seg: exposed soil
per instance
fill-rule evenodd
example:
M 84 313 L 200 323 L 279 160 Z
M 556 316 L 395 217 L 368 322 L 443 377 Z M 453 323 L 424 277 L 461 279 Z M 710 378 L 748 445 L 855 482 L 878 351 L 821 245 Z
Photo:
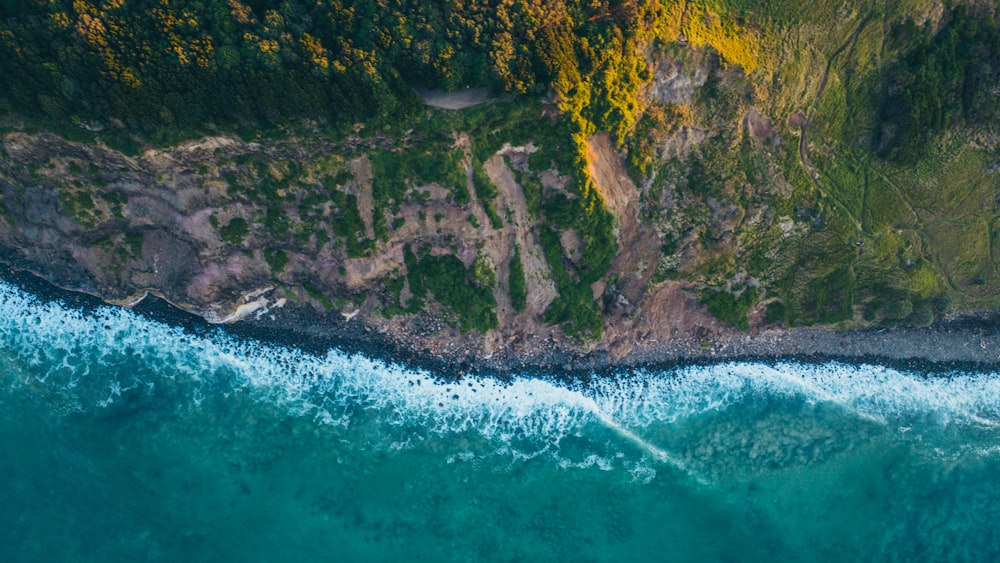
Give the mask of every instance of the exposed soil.
M 599 134 L 591 139 L 588 148 L 588 168 L 596 188 L 616 221 L 616 237 L 619 249 L 610 269 L 610 275 L 618 278 L 614 308 L 620 316 L 629 316 L 635 313 L 641 303 L 660 257 L 658 235 L 651 225 L 640 223 L 638 217 L 640 192 L 629 177 L 618 154 L 614 150 L 609 134 Z
M 771 121 L 762 115 L 758 109 L 752 108 L 747 113 L 744 119 L 744 125 L 749 133 L 755 138 L 761 141 L 769 141 L 773 144 L 780 144 L 780 137 L 776 132 Z
M 374 211 L 374 203 L 372 187 L 372 180 L 373 174 L 371 161 L 366 154 L 347 163 L 348 168 L 355 178 L 349 187 L 350 191 L 357 197 L 358 210 L 365 227 L 366 236 L 370 239 L 375 239 L 373 215 Z
M 603 290 L 608 321 L 599 348 L 608 352 L 612 358 L 618 359 L 661 347 L 666 341 L 688 338 L 700 341 L 731 332 L 712 316 L 678 282 L 665 282 L 651 287 L 651 281 L 660 257 L 660 237 L 651 224 L 639 222 L 638 215 L 640 192 L 627 175 L 620 157 L 614 150 L 609 135 L 603 134 L 592 138 L 588 147 L 588 166 L 596 187 L 616 219 L 619 250 L 609 270 L 609 278 L 616 280 L 613 286 Z
M 807 141 L 807 128 L 809 121 L 803 112 L 795 111 L 788 117 L 788 127 L 799 129 L 799 148 L 800 162 L 814 181 L 818 179 L 818 173 L 816 169 L 809 160 L 809 153 Z
M 498 188 L 498 208 L 510 211 L 508 225 L 519 248 L 526 281 L 527 298 L 526 315 L 533 317 L 540 316 L 557 295 L 552 276 L 536 233 L 533 227 L 534 223 L 530 216 L 522 189 L 516 182 L 513 173 L 504 161 L 503 154 L 496 154 L 484 163 L 484 168 L 489 178 Z M 523 150 L 511 148 L 504 152 L 510 153 L 523 152 Z
M 640 191 L 628 176 L 608 134 L 595 135 L 588 143 L 588 172 L 615 220 L 618 251 L 606 279 L 590 288 L 603 301 L 608 320 L 601 341 L 580 344 L 540 319 L 557 294 L 525 196 L 513 170 L 524 170 L 533 146 L 506 147 L 484 163 L 485 172 L 497 188 L 496 205 L 504 225 L 492 226 L 474 185 L 469 140 L 459 134 L 455 146 L 466 153 L 466 182 L 472 199 L 467 205 L 455 205 L 441 186 L 410 186 L 411 192 L 388 219 L 390 232 L 369 257 L 347 259 L 340 250 L 318 249 L 313 253 L 287 245 L 290 261 L 282 272 L 271 272 L 262 252 L 276 245 L 259 227 L 241 244 L 223 243 L 218 227 L 238 218 L 259 222 L 262 204 L 234 191 L 215 163 L 247 155 L 272 163 L 290 159 L 304 162 L 318 154 L 343 155 L 360 146 L 378 145 L 379 139 L 352 139 L 336 145 L 322 138 L 249 144 L 230 137 L 209 138 L 129 159 L 104 147 L 82 145 L 49 136 L 14 133 L 4 137 L 5 156 L 0 159 L 0 192 L 11 216 L 0 215 L 0 259 L 58 282 L 62 286 L 130 306 L 148 292 L 209 320 L 302 337 L 325 345 L 336 344 L 371 352 L 368 345 L 459 370 L 471 365 L 505 374 L 526 369 L 585 370 L 663 362 L 791 355 L 942 359 L 946 361 L 997 362 L 998 335 L 957 330 L 867 332 L 844 335 L 822 330 L 763 330 L 754 334 L 743 334 L 713 318 L 681 282 L 650 283 L 660 257 L 660 237 L 652 225 L 639 221 Z M 403 247 L 418 244 L 436 255 L 453 254 L 468 267 L 483 255 L 495 269 L 498 328 L 486 334 L 461 334 L 433 310 L 386 319 L 380 315 L 386 297 L 382 281 L 404 272 Z M 106 219 L 99 228 L 88 230 L 68 216 L 59 190 L 75 193 L 73 168 L 93 164 L 111 191 L 129 196 L 116 219 L 105 201 L 94 202 Z M 371 161 L 364 155 L 347 161 L 366 234 L 374 239 Z M 509 302 L 509 261 L 518 247 L 526 277 L 527 307 L 515 312 Z M 482 90 L 430 95 L 434 104 L 451 109 L 491 101 Z M 777 138 L 772 122 L 752 109 L 743 122 L 749 133 L 760 140 Z M 142 233 L 141 245 L 118 270 L 106 246 L 123 249 L 125 233 Z M 800 131 L 800 158 L 809 170 L 806 113 L 794 112 L 787 125 Z M 689 127 L 672 140 L 678 152 L 689 151 L 707 132 Z M 712 222 L 724 225 L 745 219 L 710 199 Z M 546 190 L 564 190 L 567 179 L 552 171 L 539 175 Z M 566 232 L 561 241 L 571 256 L 585 243 L 576 232 Z M 325 306 L 303 288 L 306 279 L 329 299 Z M 284 297 L 294 290 L 299 301 Z

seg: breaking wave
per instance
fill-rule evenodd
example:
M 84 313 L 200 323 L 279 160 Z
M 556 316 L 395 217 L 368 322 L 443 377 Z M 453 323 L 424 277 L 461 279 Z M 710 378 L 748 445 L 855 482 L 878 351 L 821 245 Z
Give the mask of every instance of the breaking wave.
M 508 382 L 470 374 L 458 381 L 444 381 L 425 371 L 335 350 L 319 356 L 213 332 L 197 335 L 143 317 L 125 309 L 104 307 L 83 311 L 40 300 L 8 284 L 0 282 L 0 365 L 8 366 L 0 380 L 6 391 L 44 402 L 55 418 L 83 412 L 126 410 L 153 399 L 171 401 L 182 412 L 251 398 L 252 403 L 344 432 L 344 439 L 364 448 L 399 449 L 430 440 L 448 443 L 452 462 L 507 456 L 511 463 L 547 455 L 563 466 L 614 468 L 623 466 L 640 478 L 664 464 L 702 480 L 816 461 L 860 445 L 883 439 L 927 443 L 936 455 L 997 455 L 1000 418 L 1000 379 L 991 373 L 913 374 L 875 365 L 777 363 L 773 365 L 740 362 L 628 373 L 570 387 L 539 374 L 519 376 Z

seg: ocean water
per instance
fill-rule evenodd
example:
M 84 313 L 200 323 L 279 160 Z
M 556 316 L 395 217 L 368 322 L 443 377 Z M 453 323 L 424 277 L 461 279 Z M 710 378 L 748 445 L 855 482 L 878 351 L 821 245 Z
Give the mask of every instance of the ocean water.
M 628 373 L 572 388 L 543 378 L 517 378 L 509 383 L 472 376 L 445 383 L 426 372 L 334 351 L 319 357 L 215 334 L 193 335 L 119 309 L 76 310 L 42 301 L 0 282 L 0 561 L 904 561 L 996 561 L 1000 556 L 1000 382 L 997 374 L 910 374 L 875 365 L 728 364 Z

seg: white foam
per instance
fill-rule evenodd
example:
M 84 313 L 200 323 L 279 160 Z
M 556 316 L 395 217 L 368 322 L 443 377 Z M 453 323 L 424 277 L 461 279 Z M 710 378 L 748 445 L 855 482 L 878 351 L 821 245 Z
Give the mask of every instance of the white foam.
M 946 377 L 919 376 L 880 366 L 831 363 L 821 365 L 733 363 L 681 368 L 667 372 L 643 372 L 620 378 L 602 378 L 586 387 L 567 387 L 542 378 L 520 377 L 506 384 L 491 378 L 468 377 L 458 382 L 443 382 L 424 371 L 333 350 L 323 356 L 241 341 L 220 335 L 194 336 L 118 308 L 101 308 L 86 315 L 53 303 L 43 304 L 9 284 L 0 283 L 0 340 L 26 366 L 36 384 L 58 387 L 66 397 L 65 412 L 111 407 L 134 393 L 150 393 L 161 385 L 193 386 L 187 396 L 195 408 L 205 400 L 205 394 L 229 392 L 216 384 L 225 379 L 232 388 L 246 389 L 318 424 L 344 427 L 366 423 L 386 434 L 386 448 L 406 447 L 427 436 L 471 435 L 498 445 L 487 448 L 521 460 L 543 455 L 562 456 L 566 438 L 587 435 L 589 429 L 604 429 L 614 439 L 653 461 L 696 474 L 688 455 L 670 451 L 661 434 L 681 422 L 722 412 L 739 405 L 790 399 L 834 405 L 857 419 L 895 429 L 919 425 L 995 427 L 1000 419 L 1000 379 L 993 374 L 950 374 Z M 88 363 L 116 367 L 128 360 L 147 366 L 164 382 L 147 373 L 119 373 L 88 395 L 89 380 L 100 377 Z M 603 450 L 598 439 L 591 449 L 560 461 L 568 466 L 608 467 L 616 461 L 614 450 Z M 8 374 L 6 384 L 30 388 L 26 376 Z M 637 479 L 646 480 L 651 469 L 634 469 Z
M 819 365 L 785 362 L 774 365 L 736 362 L 718 365 L 681 368 L 668 374 L 646 372 L 622 381 L 607 379 L 596 383 L 598 401 L 604 410 L 625 423 L 643 425 L 652 421 L 669 422 L 711 411 L 723 410 L 734 404 L 756 399 L 800 396 L 810 401 L 836 404 L 859 417 L 878 422 L 932 416 L 942 423 L 961 423 L 996 426 L 1000 418 L 1000 378 L 995 374 L 950 373 L 925 375 L 908 373 L 877 365 L 854 365 L 832 362 Z

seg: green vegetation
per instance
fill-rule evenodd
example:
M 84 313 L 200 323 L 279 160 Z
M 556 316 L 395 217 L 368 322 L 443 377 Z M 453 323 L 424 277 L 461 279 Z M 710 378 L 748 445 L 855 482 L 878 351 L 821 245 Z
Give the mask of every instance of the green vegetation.
M 891 28 L 889 39 L 906 47 L 913 45 L 890 71 L 880 111 L 881 124 L 878 145 L 880 156 L 912 163 L 925 155 L 925 147 L 960 120 L 974 123 L 995 119 L 1000 110 L 1000 98 L 993 91 L 1000 68 L 1000 32 L 990 21 L 969 13 L 968 7 L 958 5 L 946 25 L 935 33 L 929 23 L 918 29 L 910 19 Z
M 888 2 L 703 0 L 680 2 L 542 1 L 269 3 L 226 0 L 89 4 L 55 0 L 47 3 L 0 3 L 0 109 L 27 131 L 49 128 L 73 140 L 106 142 L 133 155 L 142 148 L 212 131 L 304 137 L 317 129 L 335 150 L 312 162 L 261 151 L 220 157 L 220 163 L 194 167 L 202 177 L 221 171 L 229 195 L 247 210 L 224 226 L 210 219 L 224 241 L 249 253 L 250 217 L 257 243 L 318 259 L 375 258 L 377 248 L 397 248 L 402 235 L 420 231 L 421 241 L 406 251 L 407 275 L 385 279 L 386 314 L 414 312 L 432 296 L 464 331 L 493 328 L 495 266 L 480 256 L 468 271 L 455 256 L 434 256 L 412 248 L 469 246 L 443 218 L 464 216 L 481 238 L 512 225 L 483 166 L 506 145 L 533 149 L 503 153 L 522 191 L 558 294 L 543 316 L 579 340 L 601 337 L 606 296 L 594 292 L 634 272 L 611 271 L 621 236 L 626 260 L 642 245 L 660 245 L 628 267 L 651 270 L 653 284 L 673 280 L 700 289 L 701 302 L 722 321 L 747 329 L 749 309 L 762 299 L 767 323 L 929 325 L 947 309 L 1000 306 L 1000 202 L 995 191 L 1000 158 L 1000 37 L 995 14 L 979 3 Z M 85 229 L 103 228 L 126 216 L 128 197 L 107 187 L 114 174 L 75 158 L 25 164 L 25 178 L 55 188 L 63 211 Z M 598 163 L 589 140 L 600 131 L 609 132 L 638 188 L 639 234 L 615 221 L 588 172 Z M 421 107 L 412 85 L 448 90 L 477 86 L 512 95 L 458 112 Z M 511 259 L 507 290 L 515 311 L 526 307 L 525 271 L 518 248 Z M 268 250 L 263 255 L 275 275 L 289 266 L 284 251 Z M 111 250 L 139 256 L 143 242 L 127 238 Z M 652 62 L 665 71 L 654 85 Z M 404 224 L 415 208 L 420 226 Z M 490 225 L 484 226 L 471 187 Z M 407 286 L 415 297 L 400 304 Z
M 374 178 L 373 186 L 375 199 L 377 204 L 401 203 L 405 198 L 408 187 L 407 182 L 414 181 L 420 183 L 434 183 L 452 190 L 452 196 L 456 204 L 463 205 L 470 201 L 461 153 L 455 150 L 449 150 L 440 153 L 430 150 L 401 150 L 395 151 L 379 150 L 371 154 Z
M 241 245 L 249 233 L 249 226 L 246 220 L 241 217 L 235 217 L 225 226 L 220 229 L 220 235 L 223 241 L 232 245 Z
M 289 259 L 286 253 L 282 250 L 264 249 L 264 258 L 273 274 L 280 274 L 288 263 Z
M 127 195 L 121 192 L 101 192 L 99 195 L 105 202 L 114 217 L 119 219 L 123 218 L 123 213 L 122 208 L 128 201 Z M 99 187 L 104 187 L 102 182 L 98 182 Z
M 62 207 L 67 214 L 75 219 L 78 224 L 86 229 L 93 229 L 97 224 L 98 218 L 95 208 L 95 203 L 89 192 L 78 189 L 74 190 L 65 186 L 59 193 L 59 200 Z
M 327 311 L 331 311 L 334 307 L 332 300 L 321 291 L 311 284 L 306 282 L 301 285 L 310 298 L 316 301 Z
M 338 212 L 335 220 L 330 222 L 331 229 L 335 235 L 344 239 L 348 257 L 361 257 L 369 255 L 374 247 L 374 242 L 365 235 L 365 226 L 357 206 L 357 197 L 342 190 L 335 178 L 328 176 L 324 178 L 324 185 L 330 199 L 336 207 Z
M 852 319 L 854 315 L 853 306 L 854 272 L 846 268 L 836 270 L 825 276 L 811 280 L 808 284 L 808 290 L 800 301 L 802 308 L 800 312 L 810 322 L 816 322 L 824 324 L 830 324 L 845 320 Z
M 491 288 L 495 283 L 496 274 L 494 266 L 487 254 L 480 252 L 477 257 L 473 265 L 473 275 L 478 287 Z
M 387 279 L 384 283 L 386 292 L 392 299 L 383 306 L 381 313 L 384 317 L 389 318 L 402 314 L 419 312 L 417 307 L 422 304 L 421 300 L 411 298 L 408 303 L 404 304 L 401 299 L 402 292 L 407 281 L 405 276 L 395 276 Z
M 564 331 L 570 336 L 588 339 L 598 339 L 603 331 L 603 318 L 599 304 L 594 299 L 590 285 L 574 278 L 567 266 L 557 231 L 545 229 L 541 233 L 541 241 L 546 260 L 553 274 L 558 296 L 544 312 L 543 319 L 547 322 L 563 325 Z
M 636 93 L 650 75 L 638 46 L 659 34 L 677 33 L 669 21 L 674 7 L 646 1 L 623 6 L 610 2 L 519 0 L 500 6 L 481 0 L 459 3 L 397 2 L 262 3 L 218 0 L 201 3 L 143 0 L 133 3 L 92 4 L 57 0 L 47 4 L 19 2 L 0 19 L 0 74 L 8 78 L 0 84 L 0 97 L 19 111 L 84 136 L 85 130 L 72 124 L 99 123 L 107 127 L 99 134 L 105 141 L 134 152 L 137 137 L 162 144 L 204 129 L 208 122 L 221 123 L 249 132 L 261 126 L 279 126 L 298 119 L 320 117 L 342 129 L 359 120 L 392 123 L 417 108 L 410 82 L 448 91 L 471 85 L 518 93 L 543 94 L 553 88 L 560 106 L 583 133 L 594 127 L 611 129 L 623 136 L 635 121 L 638 107 Z
M 143 233 L 130 232 L 125 234 L 124 240 L 132 256 L 137 258 L 141 257 L 144 238 Z
M 400 224 L 399 206 L 427 196 L 411 189 L 430 182 L 449 189 L 452 204 L 470 204 L 465 151 L 456 147 L 457 132 L 465 132 L 472 143 L 472 178 L 487 218 L 494 229 L 504 228 L 504 218 L 496 203 L 497 192 L 481 167 L 504 143 L 535 143 L 532 167 L 539 171 L 554 169 L 572 178 L 567 211 L 547 210 L 555 218 L 539 217 L 553 229 L 574 229 L 585 243 L 581 259 L 564 264 L 572 279 L 588 285 L 604 276 L 615 252 L 612 220 L 586 174 L 585 137 L 600 129 L 610 130 L 621 144 L 643 111 L 637 93 L 651 77 L 642 48 L 667 31 L 666 7 L 646 2 L 625 8 L 606 2 L 518 0 L 501 10 L 488 1 L 445 6 L 415 2 L 305 5 L 292 3 L 270 6 L 211 0 L 208 5 L 166 4 L 142 0 L 138 4 L 90 6 L 59 0 L 45 8 L 33 5 L 0 25 L 0 72 L 15 78 L 0 85 L 0 107 L 11 107 L 38 123 L 47 123 L 70 138 L 84 138 L 95 128 L 101 140 L 134 154 L 143 143 L 163 144 L 219 127 L 251 135 L 262 127 L 295 127 L 300 118 L 318 119 L 325 130 L 340 138 L 356 123 L 409 137 L 396 145 L 371 144 L 374 239 L 385 240 Z M 275 241 L 308 245 L 314 232 L 318 251 L 330 233 L 343 241 L 349 257 L 367 257 L 374 249 L 358 210 L 357 197 L 341 189 L 342 179 L 319 174 L 337 217 L 323 226 L 321 201 L 297 162 L 268 162 L 254 154 L 236 156 L 234 169 L 227 178 L 231 192 L 254 201 L 253 221 Z M 509 105 L 486 106 L 457 114 L 425 115 L 418 111 L 411 83 L 448 90 L 470 85 L 528 95 Z M 226 243 L 240 245 L 250 233 L 245 219 L 217 228 Z M 538 127 L 543 108 L 536 99 L 552 90 L 560 115 L 546 118 L 552 126 Z M 537 216 L 542 203 L 542 189 L 532 177 L 531 211 Z M 584 294 L 567 282 L 563 289 L 580 294 L 568 302 L 580 302 Z M 590 298 L 591 318 L 601 307 Z M 267 260 L 276 271 L 275 255 Z
M 681 32 L 692 45 L 709 45 L 715 48 L 726 61 L 743 67 L 747 73 L 757 68 L 759 56 L 759 41 L 756 35 L 743 29 L 732 20 L 725 19 L 717 12 L 719 3 L 705 0 L 690 0 L 686 5 L 687 12 L 684 17 Z
M 614 218 L 605 208 L 590 180 L 586 179 L 574 186 L 577 197 L 572 199 L 560 193 L 553 192 L 542 202 L 542 212 L 546 221 L 560 230 L 574 229 L 584 241 L 583 256 L 573 269 L 581 282 L 588 285 L 603 277 L 611 263 L 617 250 L 613 229 Z
M 786 321 L 787 315 L 785 304 L 778 300 L 767 303 L 765 310 L 765 323 L 782 323 Z
M 473 272 L 469 272 L 454 255 L 432 256 L 425 251 L 414 253 L 408 245 L 404 250 L 404 256 L 407 269 L 407 279 L 413 296 L 408 304 L 408 310 L 417 311 L 423 299 L 429 294 L 456 318 L 460 329 L 463 333 L 473 329 L 484 332 L 496 327 L 498 322 L 493 309 L 496 305 L 491 286 L 481 283 Z
M 279 206 L 271 205 L 266 208 L 263 224 L 268 230 L 275 235 L 280 236 L 289 231 L 290 225 L 287 216 Z
M 702 291 L 700 300 L 714 316 L 744 331 L 749 330 L 749 325 L 747 314 L 749 310 L 757 301 L 758 291 L 756 287 L 745 287 L 731 291 L 712 289 Z
M 934 323 L 935 317 L 933 307 L 930 303 L 921 303 L 914 308 L 912 312 L 908 315 L 910 324 L 915 327 L 924 328 L 929 326 Z
M 482 203 L 485 213 L 489 219 L 492 227 L 495 229 L 499 229 L 503 228 L 503 222 L 498 211 L 495 200 L 498 194 L 496 187 L 486 174 L 481 162 L 473 161 L 473 180 L 478 198 Z
M 1000 53 L 995 15 L 973 5 L 956 4 L 928 19 L 930 4 L 917 0 L 896 4 L 876 2 L 860 7 L 849 17 L 837 16 L 838 3 L 821 1 L 808 6 L 776 0 L 760 4 L 728 0 L 710 3 L 691 2 L 680 26 L 690 43 L 698 43 L 689 16 L 708 13 L 696 26 L 718 18 L 714 34 L 742 26 L 746 36 L 729 38 L 753 51 L 757 69 L 748 75 L 726 66 L 738 56 L 725 54 L 721 35 L 711 42 L 723 55 L 722 65 L 684 48 L 664 47 L 662 53 L 691 76 L 694 66 L 708 70 L 707 80 L 688 103 L 649 107 L 626 144 L 630 169 L 637 175 L 657 174 L 648 192 L 644 220 L 654 223 L 669 245 L 655 270 L 654 280 L 674 279 L 714 287 L 731 287 L 742 274 L 754 279 L 767 303 L 765 322 L 850 325 L 857 322 L 925 326 L 935 321 L 937 299 L 951 298 L 965 306 L 1000 306 L 1000 253 L 993 252 L 997 209 L 994 177 L 1000 119 L 995 92 Z M 685 123 L 707 132 L 707 138 L 675 159 L 657 160 L 657 146 Z M 721 319 L 738 324 L 728 297 L 703 294 L 706 305 Z M 751 108 L 769 119 L 749 124 Z M 801 44 L 823 56 L 803 55 Z M 740 62 L 743 72 L 755 66 Z

